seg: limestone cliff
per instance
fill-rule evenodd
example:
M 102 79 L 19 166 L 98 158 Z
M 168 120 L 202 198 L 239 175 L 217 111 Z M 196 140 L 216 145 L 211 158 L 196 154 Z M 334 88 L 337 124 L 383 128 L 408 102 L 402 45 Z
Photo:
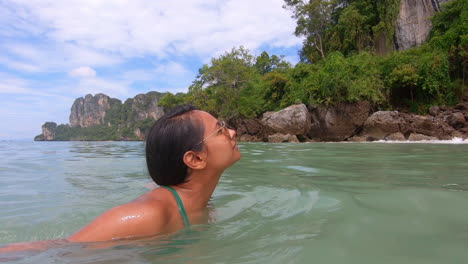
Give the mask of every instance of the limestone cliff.
M 49 141 L 54 140 L 55 136 L 55 132 L 57 125 L 55 122 L 47 122 L 43 125 L 42 126 L 42 134 L 35 137 L 34 141 Z
M 124 123 L 129 124 L 144 120 L 149 118 L 155 120 L 159 119 L 164 113 L 163 108 L 158 105 L 158 101 L 163 94 L 156 92 L 150 92 L 146 94 L 139 94 L 132 98 L 127 99 L 124 104 L 119 100 L 108 96 L 104 94 L 97 94 L 93 97 L 90 93 L 83 98 L 77 98 L 71 107 L 70 122 L 71 127 L 90 127 L 98 125 L 105 125 L 110 126 L 117 123 L 121 124 Z
M 110 97 L 101 93 L 94 96 L 90 94 L 86 95 L 83 99 L 82 97 L 76 99 L 71 108 L 71 111 L 69 119 L 71 127 L 89 127 L 104 124 L 104 120 L 107 110 L 110 109 L 110 102 L 109 104 Z
M 396 22 L 394 40 L 395 49 L 400 50 L 405 50 L 423 43 L 427 38 L 430 32 L 432 24 L 431 23 L 431 18 L 434 14 L 436 12 L 440 11 L 440 4 L 451 0 L 401 0 L 399 13 Z
M 159 119 L 164 113 L 163 108 L 158 106 L 158 102 L 160 98 L 161 98 L 163 94 L 155 92 L 148 92 L 150 93 L 137 95 L 132 99 L 128 99 L 131 100 L 131 114 L 130 118 L 135 121 L 145 120 L 143 119 L 151 118 L 155 120 Z

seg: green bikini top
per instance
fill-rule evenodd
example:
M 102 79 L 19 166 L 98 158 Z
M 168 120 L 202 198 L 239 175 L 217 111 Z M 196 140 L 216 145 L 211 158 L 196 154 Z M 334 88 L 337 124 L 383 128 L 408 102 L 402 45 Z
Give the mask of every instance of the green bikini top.
M 177 203 L 179 212 L 181 214 L 185 227 L 189 227 L 190 226 L 189 221 L 187 216 L 182 202 L 179 196 L 176 191 L 172 188 L 168 186 L 159 186 L 166 189 L 170 191 L 173 195 Z

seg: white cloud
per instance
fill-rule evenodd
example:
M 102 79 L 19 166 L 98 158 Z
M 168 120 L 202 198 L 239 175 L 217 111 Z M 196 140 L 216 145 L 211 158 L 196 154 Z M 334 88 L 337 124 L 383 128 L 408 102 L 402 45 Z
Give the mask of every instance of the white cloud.
M 20 60 L 21 59 L 12 59 L 4 57 L 0 57 L 0 64 L 6 65 L 8 68 L 18 70 L 24 72 L 39 72 L 41 71 L 40 67 L 29 62 L 25 62 Z
M 12 86 L 5 83 L 0 83 L 0 94 L 26 94 L 30 92 L 29 90 L 23 87 L 19 86 Z
M 84 66 L 76 68 L 69 72 L 69 75 L 73 77 L 84 78 L 95 77 L 96 75 L 96 71 L 90 67 Z
M 168 91 L 187 91 L 187 87 L 194 78 L 194 74 L 181 64 L 173 61 L 168 62 L 163 64 L 159 64 L 155 67 L 144 70 L 134 70 L 124 71 L 120 76 L 113 78 L 109 78 L 97 77 L 92 75 L 92 69 L 88 67 L 80 67 L 70 72 L 70 76 L 72 72 L 77 76 L 83 77 L 85 76 L 88 78 L 81 78 L 76 85 L 70 85 L 71 89 L 69 89 L 75 96 L 82 96 L 86 94 L 92 94 L 103 93 L 111 97 L 115 97 L 124 100 L 142 92 L 143 91 L 132 87 L 132 84 L 139 81 L 152 81 L 160 83 L 165 83 L 169 84 L 168 87 L 178 87 L 176 88 L 167 88 Z M 152 89 L 161 91 L 161 89 L 155 87 Z
M 48 55 L 52 55 L 53 52 L 58 52 L 60 55 L 55 62 L 55 67 L 62 67 L 67 65 L 74 67 L 82 65 L 97 66 L 103 66 L 114 65 L 122 62 L 122 58 L 120 58 L 117 54 L 113 54 L 104 50 L 98 50 L 73 44 L 68 43 L 63 45 L 57 46 L 57 50 L 50 50 Z
M 138 69 L 134 70 L 130 70 L 126 71 L 122 74 L 122 78 L 130 82 L 141 81 L 146 81 L 151 80 L 155 78 L 155 74 L 154 71 L 150 70 L 147 70 Z
M 290 17 L 290 13 L 282 8 L 283 0 L 240 0 L 218 1 L 195 0 L 175 1 L 150 1 L 140 0 L 126 1 L 104 0 L 100 1 L 90 0 L 85 1 L 81 0 L 58 1 L 46 0 L 18 0 L 19 6 L 28 10 L 25 15 L 32 13 L 34 19 L 40 18 L 36 23 L 42 26 L 47 37 L 59 43 L 73 43 L 77 46 L 99 52 L 105 51 L 125 57 L 131 57 L 152 54 L 160 57 L 168 54 L 210 56 L 220 51 L 243 44 L 248 48 L 255 49 L 264 44 L 282 45 L 291 46 L 300 44 L 300 40 L 292 35 L 295 23 Z M 30 17 L 22 17 L 28 22 Z
M 40 25 L 36 23 L 37 18 L 31 11 L 30 13 L 30 8 L 20 5 L 14 4 L 10 2 L 6 1 L 2 1 L 0 5 L 0 36 L 4 37 L 21 36 L 20 37 L 40 34 L 43 30 Z
M 61 100 L 65 100 L 69 99 L 69 90 L 65 90 L 59 86 L 64 86 L 63 82 L 52 82 L 44 84 L 40 81 L 35 81 L 19 77 L 15 75 L 6 74 L 0 72 L 0 94 L 4 94 L 6 96 L 10 95 L 21 96 L 40 97 L 49 98 L 53 97 L 58 98 Z M 65 95 L 62 95 L 64 91 L 66 91 Z M 2 108 L 5 105 L 0 105 Z M 68 86 L 70 85 L 64 84 Z
M 176 87 L 185 87 L 185 92 L 190 84 L 195 77 L 195 73 L 189 70 L 181 64 L 171 61 L 165 64 L 161 64 L 156 67 L 154 71 L 156 76 L 156 79 L 160 82 L 166 83 L 167 86 Z
M 103 93 L 111 97 L 116 97 L 122 100 L 126 99 L 132 94 L 132 90 L 129 86 L 130 84 L 128 81 L 112 80 L 100 78 L 86 78 L 84 79 L 80 79 L 78 85 L 74 87 L 72 91 L 75 95 L 80 96 L 87 94 L 92 94 Z
M 172 87 L 170 88 L 160 88 L 159 91 L 162 92 L 169 92 L 174 94 L 179 93 L 187 93 L 187 87 Z
M 286 61 L 292 64 L 293 65 L 297 64 L 300 60 L 298 56 L 285 56 L 287 57 L 282 58 Z
M 9 97 L 0 97 L 0 115 L 1 119 L 0 126 L 0 132 L 4 134 L 2 138 L 27 138 L 31 139 L 36 135 L 41 134 L 41 125 L 47 121 L 53 121 L 59 124 L 62 123 L 68 123 L 68 117 L 69 111 L 63 116 L 64 109 L 69 109 L 74 99 L 61 96 L 49 96 L 27 95 L 25 94 L 20 96 L 14 95 L 14 99 Z
M 167 76 L 171 76 L 180 77 L 188 75 L 192 75 L 192 72 L 187 69 L 182 65 L 173 61 L 171 61 L 165 64 L 160 64 L 155 68 L 155 72 L 162 75 Z
M 183 65 L 174 61 L 170 61 L 168 62 L 155 64 L 154 68 L 141 69 L 129 70 L 125 71 L 122 75 L 122 80 L 125 80 L 129 82 L 140 81 L 156 80 L 160 82 L 163 81 L 170 81 L 168 82 L 178 81 L 188 78 L 192 79 L 194 77 L 194 73 L 188 69 Z
M 0 76 L 1 79 L 0 84 L 0 94 L 29 94 L 33 92 L 31 89 L 27 88 L 27 81 L 2 74 Z
M 42 58 L 43 54 L 38 48 L 27 44 L 21 43 L 15 42 L 17 43 L 10 43 L 7 45 L 5 45 L 6 47 L 11 53 L 23 58 L 27 58 L 36 60 Z
M 73 69 L 84 65 L 95 66 L 113 65 L 121 62 L 122 58 L 114 54 L 104 51 L 95 50 L 69 43 L 57 43 L 48 41 L 32 43 L 23 43 L 16 41 L 0 43 L 0 48 L 3 52 L 3 56 L 0 59 L 0 63 L 17 70 L 24 72 L 61 72 L 65 69 Z

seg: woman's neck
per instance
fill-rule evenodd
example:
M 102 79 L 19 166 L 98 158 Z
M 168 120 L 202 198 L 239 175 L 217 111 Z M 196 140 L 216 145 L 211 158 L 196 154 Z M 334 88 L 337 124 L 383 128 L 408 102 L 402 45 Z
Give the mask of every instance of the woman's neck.
M 187 182 L 173 186 L 172 186 L 178 193 L 181 197 L 183 201 L 186 208 L 190 210 L 197 210 L 206 208 L 207 204 L 213 193 L 217 185 L 221 175 L 223 171 L 217 172 L 211 171 L 198 171 L 190 174 L 187 178 Z

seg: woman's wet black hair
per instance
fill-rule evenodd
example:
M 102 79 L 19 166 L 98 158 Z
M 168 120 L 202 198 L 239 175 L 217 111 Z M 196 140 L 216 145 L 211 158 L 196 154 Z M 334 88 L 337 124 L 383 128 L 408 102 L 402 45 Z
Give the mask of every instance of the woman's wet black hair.
M 203 144 L 199 144 L 202 140 L 204 132 L 204 128 L 200 120 L 194 120 L 190 113 L 198 109 L 189 105 L 182 105 L 173 108 L 161 117 L 152 127 L 147 135 L 146 144 L 146 159 L 148 171 L 152 179 L 159 185 L 176 185 L 186 181 L 187 173 L 187 167 L 183 161 L 183 157 L 186 152 L 191 150 L 198 151 L 202 150 Z

